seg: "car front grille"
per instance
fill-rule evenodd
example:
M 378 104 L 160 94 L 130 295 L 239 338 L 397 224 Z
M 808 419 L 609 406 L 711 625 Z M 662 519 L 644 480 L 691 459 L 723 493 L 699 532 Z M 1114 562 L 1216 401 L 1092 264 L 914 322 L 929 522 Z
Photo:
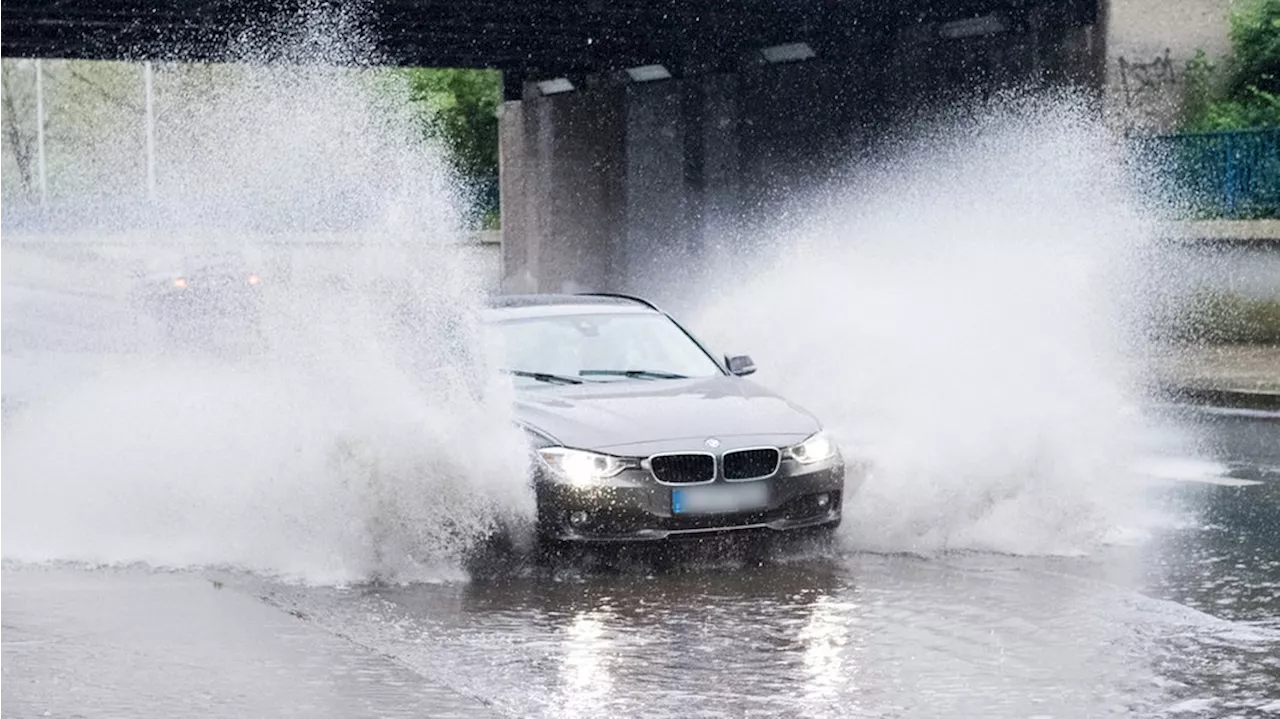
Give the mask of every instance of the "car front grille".
M 672 454 L 655 456 L 650 459 L 650 465 L 654 475 L 659 481 L 675 484 L 685 484 L 712 481 L 715 476 L 715 458 L 708 454 Z
M 759 448 L 728 452 L 723 457 L 723 469 L 725 478 L 731 480 L 741 480 L 768 477 L 777 471 L 780 461 L 780 452 L 775 448 Z

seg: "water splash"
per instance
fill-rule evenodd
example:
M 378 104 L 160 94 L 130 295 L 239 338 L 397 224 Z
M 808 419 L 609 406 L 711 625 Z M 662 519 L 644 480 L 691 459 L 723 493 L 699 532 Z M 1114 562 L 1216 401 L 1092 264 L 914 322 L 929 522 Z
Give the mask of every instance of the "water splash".
M 522 441 L 510 421 L 508 387 L 495 380 L 476 317 L 485 281 L 460 246 L 461 188 L 439 148 L 404 109 L 405 92 L 389 72 L 340 66 L 371 56 L 338 18 L 304 15 L 266 49 L 240 53 L 253 64 L 169 67 L 158 78 L 161 214 L 106 218 L 96 230 L 6 241 L 5 308 L 4 555 L 19 560 L 141 561 L 163 566 L 228 565 L 315 581 L 358 579 L 372 574 L 406 580 L 458 569 L 458 556 L 497 523 L 529 515 Z M 230 329 L 201 330 L 199 346 L 156 333 L 152 318 L 129 300 L 138 272 L 190 254 L 235 256 L 262 272 L 263 307 L 257 333 L 244 342 L 245 317 L 230 317 Z
M 1145 526 L 1153 519 L 1129 464 L 1151 448 L 1141 410 L 1146 308 L 1163 294 L 1153 278 L 1162 260 L 1148 216 L 1130 188 L 1122 153 L 1079 101 L 1008 98 L 978 113 L 949 121 L 851 174 L 857 179 L 815 193 L 795 216 L 809 217 L 801 226 L 769 228 L 779 239 L 748 282 L 708 282 L 721 291 L 704 300 L 694 325 L 722 348 L 757 353 L 761 379 L 822 416 L 850 452 L 872 461 L 874 474 L 845 512 L 849 535 L 855 546 L 896 551 L 968 548 L 1021 553 L 1074 553 Z

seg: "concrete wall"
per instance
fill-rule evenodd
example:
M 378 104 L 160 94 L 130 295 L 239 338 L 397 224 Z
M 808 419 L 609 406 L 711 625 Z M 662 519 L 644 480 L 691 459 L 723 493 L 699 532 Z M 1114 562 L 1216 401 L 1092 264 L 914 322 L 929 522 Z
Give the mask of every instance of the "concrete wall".
M 1114 122 L 1122 129 L 1145 132 L 1171 131 L 1177 126 L 1185 100 L 1187 64 L 1202 50 L 1209 61 L 1220 62 L 1229 52 L 1229 17 L 1236 0 L 1108 0 L 1106 7 L 1106 89 L 1107 105 Z
M 910 129 L 911 123 L 965 99 L 988 98 L 1005 89 L 1074 87 L 1094 94 L 1120 131 L 1151 131 L 1172 129 L 1181 112 L 1186 64 L 1201 48 L 1214 60 L 1227 53 L 1230 0 L 1100 0 L 1099 4 L 1061 1 L 1008 5 L 1006 32 L 957 39 L 944 36 L 938 23 L 887 20 L 875 28 L 848 28 L 848 39 L 803 62 L 775 64 L 739 60 L 680 78 L 644 84 L 628 83 L 616 73 L 590 77 L 573 92 L 543 97 L 527 82 L 522 99 L 505 103 L 500 123 L 503 214 L 503 287 L 510 291 L 550 292 L 584 290 L 636 291 L 659 300 L 688 293 L 674 291 L 698 280 L 698 272 L 762 241 L 751 228 L 805 191 L 847 170 L 850 160 Z
M 1067 17 L 1061 3 L 1047 3 L 1029 13 L 1024 23 L 998 35 L 952 39 L 941 37 L 936 24 L 851 30 L 847 42 L 824 47 L 822 56 L 802 62 L 772 64 L 756 59 L 658 82 L 630 83 L 616 73 L 577 79 L 575 91 L 543 97 L 532 82 L 524 85 L 521 99 L 505 102 L 500 117 L 504 289 L 515 292 L 636 291 L 657 299 L 688 294 L 677 290 L 698 280 L 698 273 L 759 241 L 750 228 L 805 190 L 845 171 L 851 158 L 890 137 L 916 114 L 924 116 L 965 96 L 988 96 L 1004 86 L 1095 84 L 1101 65 L 1096 30 Z

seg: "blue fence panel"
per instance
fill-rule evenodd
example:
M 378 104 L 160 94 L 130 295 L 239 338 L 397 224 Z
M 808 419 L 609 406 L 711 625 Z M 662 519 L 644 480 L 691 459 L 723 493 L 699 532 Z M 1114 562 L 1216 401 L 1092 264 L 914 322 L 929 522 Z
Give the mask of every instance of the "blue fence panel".
M 1162 194 L 1171 195 L 1178 214 L 1186 217 L 1242 219 L 1280 216 L 1280 127 L 1253 130 L 1175 134 L 1144 138 L 1137 141 L 1138 154 L 1143 167 L 1157 168 L 1156 177 Z

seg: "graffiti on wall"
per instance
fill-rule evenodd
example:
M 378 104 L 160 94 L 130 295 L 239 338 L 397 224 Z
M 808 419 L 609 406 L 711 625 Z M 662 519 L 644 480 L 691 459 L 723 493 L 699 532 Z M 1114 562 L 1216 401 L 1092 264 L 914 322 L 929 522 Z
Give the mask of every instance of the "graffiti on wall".
M 1118 67 L 1120 92 L 1127 124 L 1163 124 L 1169 122 L 1178 105 L 1177 89 L 1180 79 L 1169 48 L 1164 53 L 1148 60 L 1132 60 L 1122 56 L 1118 58 Z

